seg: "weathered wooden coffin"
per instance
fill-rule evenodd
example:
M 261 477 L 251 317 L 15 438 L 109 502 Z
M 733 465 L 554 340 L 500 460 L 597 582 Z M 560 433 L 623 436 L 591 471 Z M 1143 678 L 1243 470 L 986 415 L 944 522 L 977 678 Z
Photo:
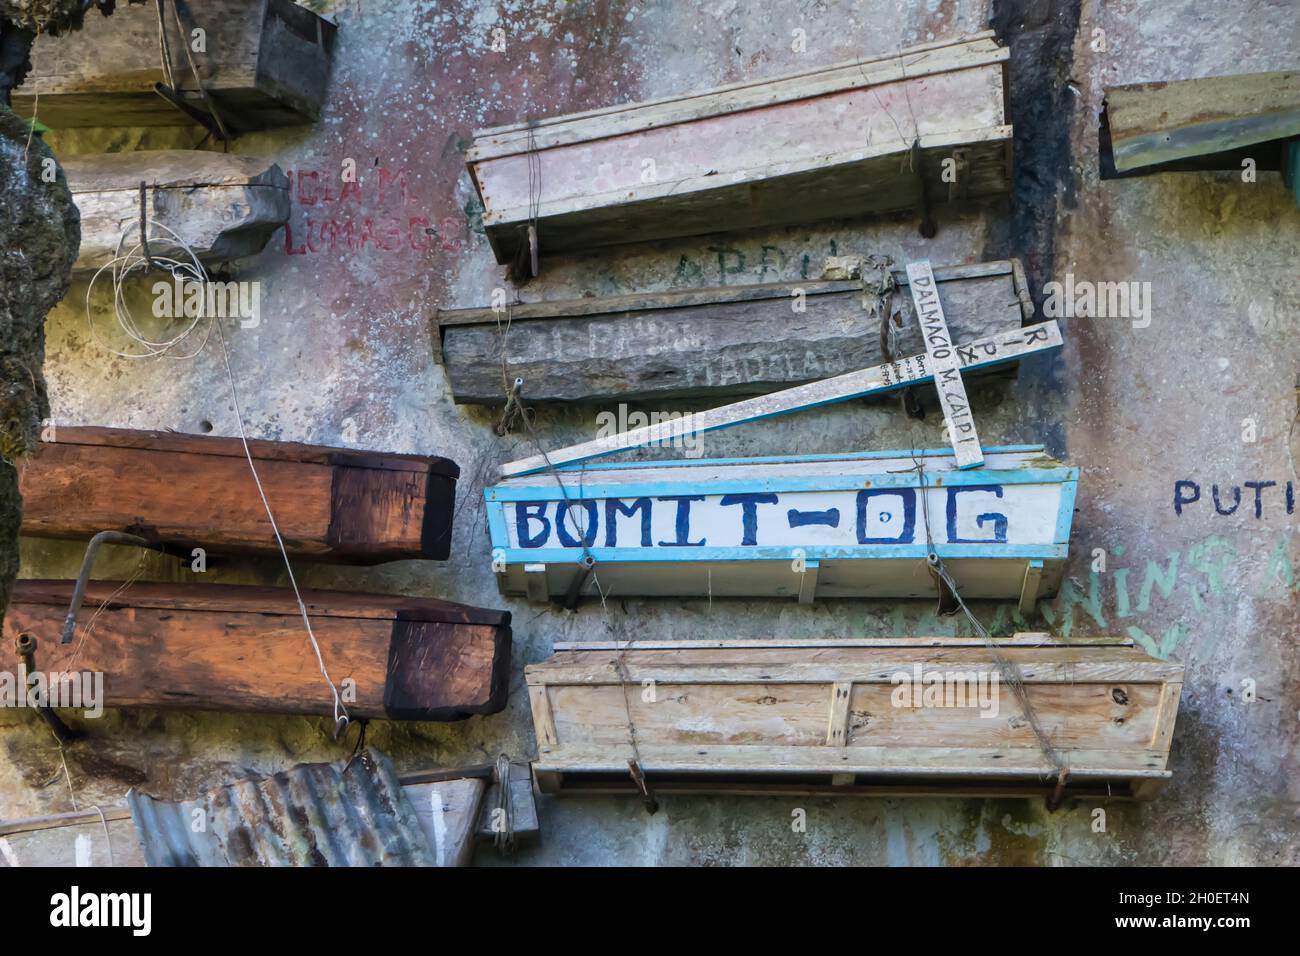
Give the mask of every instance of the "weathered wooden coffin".
M 288 179 L 276 164 L 249 156 L 190 150 L 160 150 L 76 156 L 62 162 L 66 178 L 81 216 L 82 239 L 74 271 L 97 271 L 140 241 L 140 182 L 146 183 L 146 213 L 154 254 L 190 261 L 179 247 L 154 227 L 160 224 L 173 232 L 205 263 L 224 262 L 258 254 L 288 219 L 290 210 Z
M 201 113 L 206 109 L 185 52 L 189 47 L 203 85 L 231 132 L 308 123 L 318 120 L 325 97 L 337 26 L 292 0 L 204 0 L 180 4 L 185 30 L 178 29 L 173 12 L 177 0 L 164 0 L 166 34 L 175 84 L 188 104 Z M 25 117 L 34 115 L 50 128 L 118 126 L 189 126 L 194 120 L 154 91 L 155 83 L 165 83 L 156 4 L 118 4 L 110 18 L 90 17 L 83 30 L 58 36 L 38 36 L 31 52 L 33 70 L 12 97 L 14 111 Z M 205 50 L 192 50 L 192 30 L 205 32 Z
M 318 715 L 333 714 L 333 697 L 323 679 L 292 590 L 263 587 L 134 583 L 120 593 L 118 582 L 90 582 L 73 641 L 62 645 L 59 638 L 73 592 L 73 581 L 25 580 L 16 584 L 0 644 L 0 669 L 16 674 L 15 638 L 26 631 L 37 637 L 36 668 L 41 671 L 103 672 L 105 707 L 157 707 Z M 501 711 L 507 698 L 511 637 L 510 614 L 427 598 L 325 591 L 302 591 L 324 663 L 336 685 L 351 678 L 357 698 L 346 706 L 353 717 L 411 720 L 453 720 Z
M 453 396 L 457 403 L 502 404 L 502 348 L 508 380 L 521 376 L 525 401 L 596 402 L 704 396 L 755 395 L 884 363 L 879 319 L 865 309 L 860 280 L 764 284 L 514 305 L 510 308 L 508 334 L 501 333 L 507 316 L 491 309 L 447 310 L 436 313 L 436 335 Z M 1033 306 L 1019 261 L 1002 261 L 934 270 L 955 341 L 966 342 L 1015 329 L 1033 318 Z M 902 321 L 895 358 L 926 352 L 907 287 L 906 271 L 893 273 L 901 288 L 891 300 Z M 804 312 L 791 307 L 801 292 Z
M 21 469 L 20 489 L 24 499 L 22 535 L 84 540 L 105 529 L 138 534 L 187 554 L 196 545 L 215 553 L 280 555 L 240 439 L 165 432 L 86 427 L 58 427 L 55 441 L 42 443 Z M 401 559 L 445 559 L 449 556 L 458 465 L 444 458 L 363 451 L 251 439 L 248 446 L 289 555 L 313 560 L 369 564 Z
M 1284 170 L 1285 144 L 1300 139 L 1300 72 L 1294 71 L 1211 77 L 1120 86 L 1105 90 L 1105 107 L 1101 117 L 1100 150 L 1103 179 L 1180 170 L 1242 170 L 1242 159 L 1251 158 L 1257 170 Z
M 507 479 L 485 491 L 494 565 L 502 593 L 542 600 L 551 595 L 568 597 L 578 575 L 582 594 L 713 596 L 786 596 L 808 603 L 818 598 L 920 598 L 937 594 L 925 557 L 937 552 L 967 598 L 1016 598 L 1027 611 L 1039 596 L 1055 594 L 1067 555 L 1078 469 L 1061 465 L 1036 445 L 986 449 L 986 467 L 960 472 L 951 450 L 713 460 L 677 460 L 560 467 L 556 471 Z M 584 578 L 583 557 L 595 559 Z
M 766 81 L 742 83 L 705 92 L 490 129 L 477 133 L 466 160 L 484 206 L 483 226 L 499 262 L 509 262 L 528 244 L 528 225 L 536 218 L 539 247 L 544 253 L 920 207 L 922 182 L 931 202 L 1004 193 L 1008 188 L 1011 129 L 1004 114 L 1006 51 L 988 31 L 963 40 L 925 44 L 883 57 L 848 63 Z M 956 182 L 942 182 L 942 160 L 955 160 Z
M 533 769 L 542 792 L 639 792 L 629 773 L 629 760 L 636 758 L 653 792 L 944 794 L 995 796 L 1053 794 L 1059 776 L 1025 719 L 1017 696 L 999 677 L 995 656 L 975 638 L 864 639 L 860 640 L 680 642 L 637 641 L 626 644 L 557 644 L 553 657 L 525 668 L 539 753 Z M 1043 633 L 998 640 L 999 652 L 1019 666 L 1034 714 L 1068 773 L 1065 795 L 1151 797 L 1172 774 L 1166 767 L 1182 682 L 1183 666 L 1149 657 L 1121 639 L 1101 639 L 1085 645 L 1060 643 Z M 636 750 L 630 745 L 629 720 L 635 726 Z

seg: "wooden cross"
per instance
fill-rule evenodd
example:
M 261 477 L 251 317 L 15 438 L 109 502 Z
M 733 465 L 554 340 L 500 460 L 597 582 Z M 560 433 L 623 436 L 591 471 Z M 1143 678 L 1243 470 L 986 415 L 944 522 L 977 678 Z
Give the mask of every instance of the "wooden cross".
M 937 379 L 930 354 L 916 356 L 779 391 L 553 451 L 544 457 L 540 455 L 502 464 L 500 471 L 503 477 L 524 475 L 559 466 L 590 460 L 631 448 L 676 440 L 694 434 L 899 389 Z M 1062 339 L 1058 324 L 1052 320 L 947 348 L 956 364 L 955 376 L 961 400 L 952 404 L 956 416 L 959 404 L 967 409 L 964 423 L 969 426 L 970 441 L 961 443 L 977 456 L 970 468 L 983 462 L 961 381 L 961 372 L 1003 364 L 1033 353 L 1061 347 Z M 946 379 L 940 390 L 941 399 L 952 383 Z M 955 447 L 959 436 L 956 428 L 952 432 Z M 934 283 L 927 262 L 924 269 Z M 950 420 L 963 423 L 960 415 Z M 927 349 L 935 350 L 927 338 Z
M 938 393 L 950 442 L 953 447 L 958 466 L 962 470 L 980 467 L 985 463 L 962 376 L 962 365 L 948 327 L 930 261 L 923 259 L 907 264 L 907 273 L 916 315 L 926 347 L 929 365 Z

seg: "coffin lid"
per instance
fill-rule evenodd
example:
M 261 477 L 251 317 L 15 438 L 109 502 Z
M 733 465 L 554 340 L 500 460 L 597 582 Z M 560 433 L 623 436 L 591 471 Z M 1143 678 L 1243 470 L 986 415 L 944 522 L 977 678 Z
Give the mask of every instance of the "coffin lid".
M 109 608 L 142 608 L 230 613 L 281 614 L 298 617 L 300 613 L 292 589 L 237 585 L 196 585 L 157 583 L 133 583 L 117 594 L 123 583 L 110 581 L 88 582 L 82 615 L 107 602 Z M 473 607 L 432 598 L 373 593 L 302 590 L 302 596 L 311 618 L 354 618 L 498 626 L 509 625 L 510 612 Z M 73 580 L 30 579 L 16 582 L 11 603 L 69 607 L 74 584 Z
M 511 321 L 658 310 L 772 299 L 789 299 L 793 290 L 800 289 L 808 296 L 847 292 L 862 292 L 862 281 L 855 280 L 809 280 L 693 289 L 511 304 L 509 317 Z M 936 280 L 941 281 L 1019 273 L 1010 259 L 990 262 L 934 268 Z M 451 309 L 436 311 L 436 321 L 441 326 L 490 323 L 496 324 L 505 314 L 490 308 Z M 895 281 L 902 287 L 909 284 L 905 270 L 892 270 Z
M 459 466 L 453 461 L 442 457 L 368 451 L 288 442 L 248 439 L 248 449 L 254 460 L 331 465 L 382 470 L 426 473 L 456 479 L 459 475 Z M 163 431 L 125 429 L 85 426 L 58 426 L 52 444 L 100 446 L 242 458 L 246 456 L 240 438 Z
M 95 192 L 122 191 L 138 192 L 140 182 L 145 181 L 150 189 L 236 186 L 259 185 L 288 191 L 288 178 L 274 162 L 253 156 L 191 150 L 155 150 L 73 156 L 61 162 L 69 188 L 74 195 Z

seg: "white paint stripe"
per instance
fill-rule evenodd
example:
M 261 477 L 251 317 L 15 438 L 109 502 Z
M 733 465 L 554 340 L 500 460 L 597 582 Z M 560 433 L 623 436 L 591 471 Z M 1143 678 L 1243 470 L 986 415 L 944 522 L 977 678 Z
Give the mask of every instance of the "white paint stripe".
M 937 283 L 928 258 L 907 263 L 907 272 L 917 320 L 922 334 L 947 428 L 959 469 L 965 469 L 983 466 L 984 460 L 964 384 L 960 364 L 937 289 Z
M 436 865 L 441 868 L 445 866 L 445 848 L 447 836 L 446 823 L 444 817 L 445 810 L 442 795 L 435 785 L 430 794 L 436 859 Z
M 0 857 L 3 857 L 8 866 L 17 868 L 21 866 L 17 856 L 12 847 L 6 839 L 0 837 Z
M 85 834 L 80 834 L 75 837 L 74 844 L 74 858 L 76 867 L 92 867 L 92 841 Z

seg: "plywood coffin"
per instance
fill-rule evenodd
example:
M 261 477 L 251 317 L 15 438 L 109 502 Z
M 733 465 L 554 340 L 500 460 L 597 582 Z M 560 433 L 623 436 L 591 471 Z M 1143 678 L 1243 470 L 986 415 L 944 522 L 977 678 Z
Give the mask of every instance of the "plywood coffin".
M 884 363 L 881 345 L 881 320 L 866 309 L 860 280 L 763 284 L 513 305 L 508 314 L 490 309 L 448 310 L 438 312 L 436 335 L 454 399 L 459 403 L 500 404 L 504 399 L 502 360 L 508 381 L 521 376 L 524 401 L 591 402 L 760 394 Z M 1034 314 L 1020 263 L 1016 260 L 935 269 L 940 294 L 956 342 L 968 342 L 1018 328 Z M 893 273 L 900 288 L 891 301 L 902 320 L 893 359 L 925 353 L 904 270 Z
M 169 228 L 205 263 L 230 261 L 259 253 L 275 231 L 284 226 L 291 211 L 287 177 L 276 164 L 249 156 L 190 150 L 160 150 L 76 156 L 62 162 L 67 181 L 81 216 L 82 240 L 74 270 L 82 272 L 98 270 L 139 243 L 139 183 L 146 183 L 146 212 L 154 255 L 190 261 L 155 225 Z
M 1039 744 L 1014 692 L 1000 680 L 996 657 L 976 639 L 902 639 L 862 640 L 679 642 L 634 641 L 629 644 L 558 645 L 552 658 L 525 668 L 539 753 L 533 770 L 543 792 L 637 792 L 628 762 L 635 757 L 653 791 L 780 793 L 808 792 L 1012 795 L 1053 792 L 1059 775 Z M 1066 794 L 1149 797 L 1163 785 L 1183 674 L 1183 666 L 1149 657 L 1119 638 L 1072 646 L 1035 633 L 998 641 L 1000 653 L 1019 666 L 1034 715 L 1069 773 Z M 636 750 L 629 744 L 629 719 L 635 727 Z
M 784 596 L 807 602 L 819 598 L 934 597 L 937 588 L 924 559 L 931 550 L 940 555 L 967 598 L 1016 598 L 1027 611 L 1038 597 L 1055 594 L 1067 555 L 1078 471 L 1049 458 L 1038 445 L 986 449 L 986 467 L 959 472 L 951 450 L 715 460 L 683 460 L 561 467 L 554 471 L 507 479 L 485 491 L 495 567 L 502 593 L 537 599 L 568 594 L 587 554 L 596 562 L 584 582 L 582 594 L 721 596 Z
M 193 108 L 204 112 L 204 103 L 185 52 L 188 47 L 205 89 L 231 132 L 310 123 L 319 118 L 325 97 L 337 26 L 292 0 L 210 0 L 184 3 L 164 0 L 164 19 L 175 85 Z M 58 36 L 38 36 L 31 51 L 32 71 L 12 97 L 14 111 L 25 117 L 34 115 L 50 128 L 121 126 L 185 126 L 195 122 L 153 90 L 156 83 L 165 83 L 156 4 L 119 3 L 110 17 L 89 16 L 83 30 Z M 193 49 L 192 30 L 204 30 L 205 49 Z M 180 6 L 184 30 L 176 25 L 173 7 Z
M 1245 158 L 1258 170 L 1283 170 L 1285 143 L 1300 137 L 1300 71 L 1287 71 L 1154 82 L 1107 88 L 1101 121 L 1100 154 L 1103 179 L 1180 170 L 1242 170 Z
M 42 443 L 21 469 L 20 488 L 24 501 L 22 535 L 84 540 L 103 530 L 129 531 L 188 554 L 197 545 L 213 553 L 280 554 L 240 439 L 164 432 L 86 427 L 58 427 L 55 441 Z M 449 556 L 458 465 L 444 458 L 363 451 L 251 439 L 249 449 L 289 554 L 313 560 L 369 564 L 401 559 L 445 559 Z
M 931 43 L 882 57 L 842 64 L 766 81 L 742 83 L 705 92 L 486 130 L 477 133 L 466 159 L 484 205 L 483 223 L 499 263 L 512 261 L 521 246 L 528 250 L 528 225 L 535 220 L 542 253 L 913 208 L 921 204 L 920 182 L 931 202 L 1004 193 L 1008 187 L 1011 129 L 1004 114 L 1006 49 L 999 46 L 990 31 L 956 42 Z M 953 160 L 957 181 L 942 181 L 944 159 Z
M 117 582 L 90 582 L 73 641 L 62 645 L 59 638 L 74 586 L 71 581 L 26 580 L 18 582 L 4 622 L 4 638 L 0 645 L 0 669 L 16 674 L 15 638 L 26 631 L 37 637 L 36 670 L 103 672 L 105 707 L 136 706 L 332 716 L 334 700 L 322 676 L 291 589 L 220 585 L 133 584 L 119 593 Z M 427 598 L 321 591 L 302 592 L 326 668 L 335 683 L 354 681 L 356 701 L 346 706 L 353 717 L 413 720 L 453 720 L 501 711 L 507 698 L 511 637 L 510 614 Z

